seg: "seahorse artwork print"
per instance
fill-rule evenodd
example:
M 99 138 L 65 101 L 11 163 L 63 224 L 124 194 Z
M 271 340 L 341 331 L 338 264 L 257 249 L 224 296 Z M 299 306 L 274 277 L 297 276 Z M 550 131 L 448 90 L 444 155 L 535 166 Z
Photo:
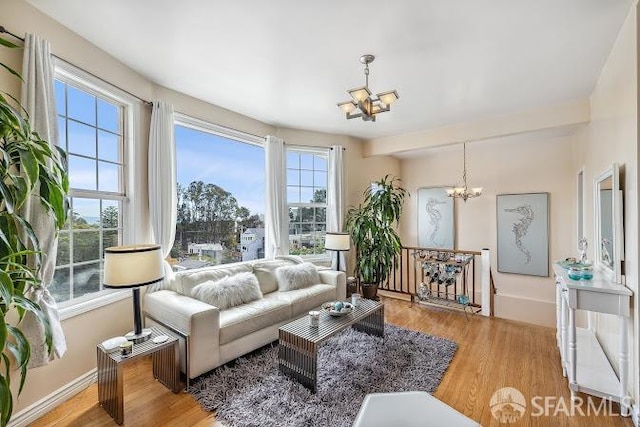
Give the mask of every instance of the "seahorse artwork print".
M 427 213 L 429 217 L 429 222 L 433 227 L 431 232 L 428 238 L 431 247 L 439 247 L 443 245 L 443 242 L 437 242 L 436 239 L 441 226 L 442 213 L 437 208 L 437 204 L 445 204 L 445 202 L 437 200 L 436 198 L 431 197 L 427 200 L 425 208 Z
M 520 219 L 512 224 L 512 231 L 514 235 L 515 244 L 518 249 L 525 257 L 525 264 L 529 264 L 532 258 L 530 250 L 523 244 L 523 238 L 527 235 L 529 228 L 535 217 L 533 208 L 529 204 L 525 204 L 512 208 L 504 209 L 505 212 L 516 213 L 520 215 Z

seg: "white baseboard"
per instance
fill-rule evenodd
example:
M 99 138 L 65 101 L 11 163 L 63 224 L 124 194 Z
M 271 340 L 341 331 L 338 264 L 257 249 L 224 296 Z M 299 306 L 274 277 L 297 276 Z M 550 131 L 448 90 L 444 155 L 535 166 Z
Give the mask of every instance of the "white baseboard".
M 33 404 L 14 414 L 9 422 L 8 427 L 21 427 L 26 426 L 61 404 L 90 386 L 97 381 L 97 371 L 95 368 L 86 373 Z

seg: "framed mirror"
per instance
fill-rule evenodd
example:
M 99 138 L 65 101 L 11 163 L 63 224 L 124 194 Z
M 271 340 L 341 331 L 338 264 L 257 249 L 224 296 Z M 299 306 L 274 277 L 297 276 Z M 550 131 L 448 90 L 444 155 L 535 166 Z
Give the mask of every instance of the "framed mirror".
M 622 193 L 620 189 L 619 170 L 618 165 L 614 163 L 609 169 L 595 179 L 594 188 L 595 216 L 595 240 L 594 244 L 595 252 L 595 262 L 615 283 L 622 283 L 623 239 Z

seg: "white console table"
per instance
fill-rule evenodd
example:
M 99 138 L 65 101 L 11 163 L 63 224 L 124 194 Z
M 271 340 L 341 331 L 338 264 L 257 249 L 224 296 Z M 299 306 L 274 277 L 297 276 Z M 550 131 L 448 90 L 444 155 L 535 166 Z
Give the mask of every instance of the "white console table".
M 622 285 L 606 279 L 600 272 L 595 271 L 593 280 L 574 280 L 569 278 L 566 270 L 559 265 L 553 264 L 556 279 L 557 327 L 557 337 L 563 371 L 563 375 L 568 376 L 572 399 L 576 398 L 578 391 L 603 398 L 609 398 L 620 403 L 622 416 L 629 416 L 630 397 L 628 391 L 627 377 L 629 366 L 627 319 L 630 315 L 630 307 L 632 291 Z M 593 330 L 575 327 L 575 313 L 577 309 L 617 315 L 619 319 L 619 377 L 617 376 L 605 354 Z

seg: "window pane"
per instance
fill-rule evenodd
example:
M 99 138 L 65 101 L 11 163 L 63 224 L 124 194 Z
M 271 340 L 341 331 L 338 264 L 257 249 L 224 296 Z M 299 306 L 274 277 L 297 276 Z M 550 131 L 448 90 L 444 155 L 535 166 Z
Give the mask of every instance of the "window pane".
M 322 156 L 314 156 L 314 169 L 317 171 L 327 171 L 327 158 Z
M 312 187 L 314 185 L 313 182 L 313 172 L 311 171 L 301 170 L 300 173 L 300 185 Z
M 74 297 L 76 298 L 86 294 L 96 292 L 100 290 L 100 262 L 88 264 L 74 267 L 73 279 Z
M 65 85 L 62 81 L 55 80 L 54 83 L 56 106 L 57 113 L 60 115 L 66 115 L 65 100 Z
M 96 132 L 95 128 L 79 123 L 72 121 L 68 121 L 68 149 L 70 153 L 78 154 L 96 158 Z
M 55 271 L 52 283 L 48 288 L 49 291 L 57 302 L 61 302 L 66 301 L 70 299 L 70 271 L 69 266 L 65 268 L 60 268 Z
M 59 235 L 57 252 L 56 261 L 56 265 L 64 265 L 69 264 L 70 249 L 69 242 L 69 232 L 60 232 Z
M 104 248 L 106 248 L 114 246 L 119 246 L 120 238 L 119 239 L 120 232 L 117 230 L 106 230 L 108 231 L 104 231 L 103 240 L 103 251 L 102 249 L 101 254 L 102 256 L 104 252 Z
M 300 220 L 300 216 L 299 218 L 300 213 L 299 208 L 295 207 L 291 207 L 290 209 L 289 207 L 289 214 L 290 222 L 299 222 Z
M 299 156 L 299 154 L 294 152 L 288 152 L 287 155 L 287 162 L 286 167 L 288 168 L 295 169 L 299 169 L 300 165 Z
M 315 208 L 315 222 L 318 223 L 325 223 L 326 221 L 326 208 Z
M 74 221 L 73 226 L 74 229 L 78 229 L 97 228 L 100 221 L 100 201 L 97 199 L 73 198 L 72 201 L 72 209 Z
M 73 262 L 79 262 L 95 260 L 100 260 L 100 248 L 99 231 L 77 231 L 73 233 Z
M 313 198 L 313 188 L 309 187 L 300 187 L 300 202 L 303 203 L 308 203 L 312 202 Z
M 107 200 L 102 201 L 101 222 L 102 228 L 115 228 L 119 227 L 119 202 Z
M 313 222 L 314 220 L 314 209 L 312 208 L 299 208 L 300 212 L 300 221 L 304 223 L 307 222 Z
M 326 188 L 314 188 L 313 195 L 313 202 L 316 203 L 326 203 L 327 201 L 326 192 Z
M 291 169 L 287 169 L 287 185 L 299 185 L 300 176 L 299 175 L 299 171 L 297 170 Z
M 116 133 L 120 133 L 119 124 L 119 107 L 99 98 L 98 101 L 98 127 L 102 129 L 108 130 Z
M 102 160 L 106 160 L 114 162 L 120 162 L 119 155 L 120 150 L 119 147 L 120 137 L 111 133 L 100 130 L 98 132 L 98 158 Z
M 68 117 L 78 120 L 90 125 L 96 125 L 96 98 L 92 95 L 71 86 L 67 86 L 67 97 Z
M 299 187 L 287 186 L 287 202 L 290 203 L 299 203 L 300 201 Z
M 68 158 L 69 162 L 69 173 L 70 187 L 78 189 L 97 190 L 96 177 L 96 161 L 79 157 L 70 154 Z
M 307 154 L 301 153 L 300 156 L 300 169 L 314 170 L 313 169 L 313 157 L 315 157 L 311 154 Z
M 317 187 L 326 187 L 327 185 L 327 173 L 325 172 L 321 172 L 315 171 L 314 174 L 314 181 L 313 185 Z
M 178 195 L 178 214 L 175 242 L 170 255 L 170 261 L 176 270 L 196 268 L 209 264 L 219 264 L 260 258 L 264 257 L 264 235 L 265 161 L 264 148 L 206 132 L 175 125 Z
M 118 192 L 120 191 L 119 186 L 120 166 L 109 163 L 98 161 L 98 191 Z

